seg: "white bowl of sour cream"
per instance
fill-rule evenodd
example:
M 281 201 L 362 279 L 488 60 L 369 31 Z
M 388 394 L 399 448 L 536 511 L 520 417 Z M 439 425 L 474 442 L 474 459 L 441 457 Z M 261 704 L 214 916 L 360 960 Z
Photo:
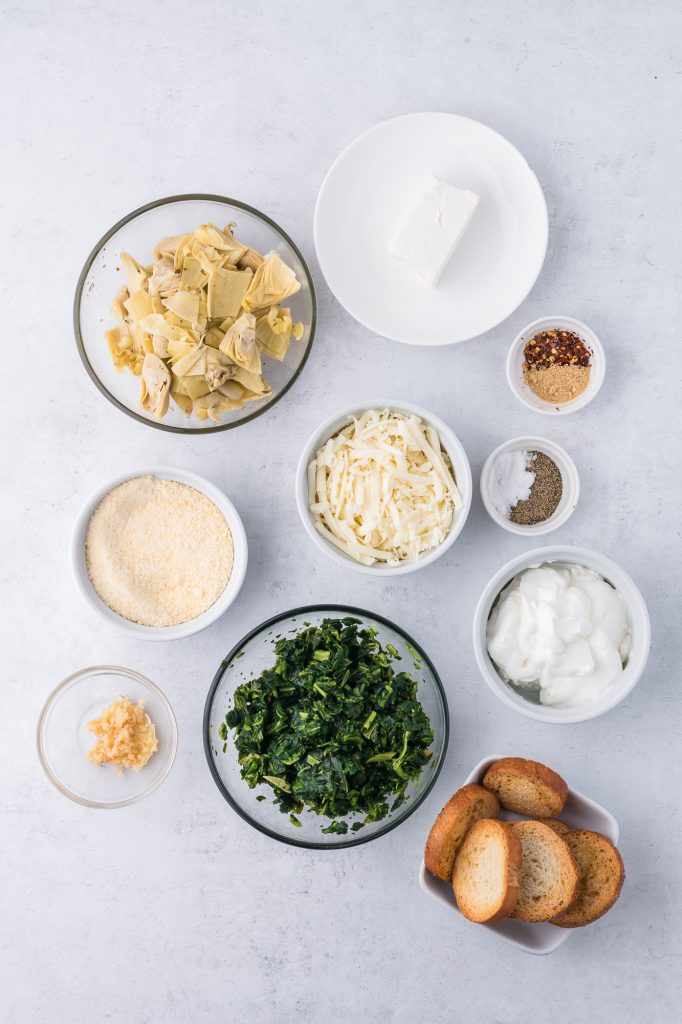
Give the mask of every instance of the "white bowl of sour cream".
M 548 723 L 571 724 L 600 716 L 620 703 L 634 687 L 644 671 L 650 647 L 650 622 L 644 599 L 629 575 L 615 563 L 597 552 L 570 546 L 552 546 L 532 550 L 512 560 L 496 573 L 481 594 L 474 616 L 473 640 L 477 663 L 486 682 L 501 701 L 527 717 Z

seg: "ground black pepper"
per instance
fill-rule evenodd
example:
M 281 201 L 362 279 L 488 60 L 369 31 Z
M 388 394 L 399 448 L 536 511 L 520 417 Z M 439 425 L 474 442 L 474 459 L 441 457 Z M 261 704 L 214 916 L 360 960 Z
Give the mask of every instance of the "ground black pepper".
M 542 452 L 530 451 L 531 460 L 527 468 L 536 475 L 528 499 L 520 502 L 510 509 L 509 516 L 510 521 L 518 525 L 532 526 L 545 521 L 556 511 L 564 489 L 561 474 L 555 462 Z

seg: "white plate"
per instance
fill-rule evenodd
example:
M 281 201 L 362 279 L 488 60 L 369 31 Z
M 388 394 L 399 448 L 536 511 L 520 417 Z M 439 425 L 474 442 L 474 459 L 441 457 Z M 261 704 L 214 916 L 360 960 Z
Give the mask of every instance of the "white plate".
M 315 244 L 321 269 L 332 292 L 350 314 L 373 332 L 397 341 L 421 345 L 442 345 L 467 340 L 487 332 L 507 318 L 522 302 L 536 281 L 545 257 L 548 235 L 547 209 L 541 187 L 522 155 L 505 139 L 490 128 L 463 116 L 441 113 L 420 113 L 400 117 L 381 123 L 360 136 L 343 151 L 329 170 L 318 196 L 314 221 Z M 407 269 L 389 257 L 388 242 L 425 179 L 431 174 L 460 188 L 474 190 L 480 197 L 479 205 L 463 239 L 435 290 L 416 281 Z
M 545 955 L 553 952 L 564 943 L 574 929 L 567 929 L 555 926 L 548 922 L 532 923 L 509 918 L 490 924 L 474 924 L 466 920 L 457 907 L 451 885 L 432 876 L 422 863 L 418 880 L 423 891 L 441 903 L 452 919 L 473 929 L 482 929 L 528 953 L 539 955 Z M 605 809 L 577 791 L 570 788 L 564 811 L 559 817 L 574 829 L 585 829 L 601 833 L 617 845 L 619 834 L 619 827 L 615 818 Z M 504 755 L 490 755 L 482 760 L 469 775 L 465 784 L 475 783 L 480 784 L 488 768 Z M 502 820 L 520 820 L 520 816 L 502 809 L 500 815 Z

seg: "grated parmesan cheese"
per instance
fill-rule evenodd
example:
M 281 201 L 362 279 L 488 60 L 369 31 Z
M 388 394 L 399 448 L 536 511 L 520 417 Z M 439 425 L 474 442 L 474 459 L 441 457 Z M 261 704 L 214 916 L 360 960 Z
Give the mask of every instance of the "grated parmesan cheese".
M 146 476 L 126 480 L 106 495 L 91 517 L 86 538 L 86 560 L 89 576 L 98 595 L 114 612 L 131 621 L 150 626 L 173 626 L 195 618 L 214 604 L 228 583 L 233 567 L 233 539 L 224 516 L 211 500 L 193 487 L 175 481 Z
M 463 505 L 448 456 L 443 450 L 438 433 L 415 415 L 407 415 L 387 410 L 369 410 L 325 443 L 308 466 L 309 505 L 318 531 L 328 540 L 363 565 L 382 562 L 393 566 L 408 558 L 415 558 L 442 543 L 450 529 L 455 511 Z

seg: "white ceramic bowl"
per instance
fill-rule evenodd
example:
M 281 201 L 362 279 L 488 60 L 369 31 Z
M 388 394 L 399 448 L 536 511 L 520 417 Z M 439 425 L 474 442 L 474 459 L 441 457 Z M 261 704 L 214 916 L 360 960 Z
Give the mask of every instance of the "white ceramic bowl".
M 492 935 L 528 953 L 544 956 L 553 952 L 566 941 L 575 930 L 558 927 L 549 922 L 533 923 L 508 918 L 491 924 L 475 925 L 465 919 L 457 907 L 451 885 L 432 876 L 422 863 L 419 879 L 422 890 L 442 904 L 452 920 L 465 924 L 478 933 Z M 616 845 L 619 837 L 619 827 L 615 818 L 605 809 L 577 791 L 570 789 L 564 810 L 560 816 L 571 828 L 596 831 L 604 835 Z M 491 755 L 481 760 L 466 779 L 466 784 L 475 783 L 480 784 L 488 768 L 503 755 Z M 518 820 L 522 817 L 502 809 L 500 815 L 502 820 Z
M 481 472 L 480 489 L 483 503 L 490 517 L 499 525 L 510 532 L 522 536 L 538 536 L 552 532 L 565 524 L 573 513 L 577 504 L 580 492 L 580 482 L 577 469 L 573 460 L 563 448 L 553 442 L 539 437 L 529 436 L 521 436 L 507 441 L 494 450 L 486 461 Z M 493 504 L 490 495 L 490 482 L 495 461 L 499 455 L 516 450 L 538 451 L 547 455 L 557 466 L 562 476 L 562 495 L 556 510 L 547 520 L 531 526 L 518 525 L 499 513 Z
M 375 401 L 358 402 L 338 410 L 324 421 L 310 436 L 302 452 L 297 466 L 295 483 L 297 507 L 303 526 L 316 547 L 339 565 L 376 577 L 395 576 L 411 572 L 431 564 L 448 550 L 462 531 L 469 513 L 472 497 L 472 478 L 469 462 L 463 446 L 456 436 L 442 420 L 421 407 L 398 399 L 380 399 Z M 369 409 L 381 409 L 388 408 L 399 412 L 415 414 L 437 431 L 444 449 L 450 458 L 459 490 L 463 500 L 463 508 L 456 512 L 451 530 L 442 544 L 417 559 L 408 559 L 397 566 L 388 566 L 376 563 L 370 567 L 362 565 L 326 540 L 315 528 L 313 515 L 310 511 L 307 478 L 307 468 L 310 461 L 322 445 L 348 423 L 351 416 L 356 416 Z
M 605 374 L 606 359 L 603 347 L 597 336 L 587 325 L 573 318 L 557 315 L 543 317 L 530 324 L 520 332 L 514 340 L 508 352 L 506 367 L 508 384 L 514 395 L 529 409 L 547 415 L 564 415 L 575 412 L 589 404 L 596 396 L 602 386 Z M 539 331 L 559 329 L 573 332 L 583 340 L 592 353 L 590 377 L 588 386 L 581 394 L 571 401 L 560 404 L 553 404 L 540 399 L 525 383 L 523 371 L 525 344 Z
M 222 491 L 205 478 L 179 468 L 153 466 L 122 474 L 102 485 L 85 503 L 75 523 L 71 541 L 71 565 L 76 584 L 81 595 L 92 610 L 111 625 L 123 632 L 139 639 L 159 641 L 185 638 L 202 630 L 218 619 L 235 600 L 244 580 L 248 560 L 247 539 L 241 519 L 235 507 Z M 102 500 L 113 488 L 127 480 L 148 475 L 187 484 L 202 493 L 212 501 L 225 517 L 233 538 L 234 558 L 232 573 L 225 589 L 216 602 L 200 615 L 176 626 L 152 627 L 129 621 L 116 613 L 104 603 L 95 590 L 88 576 L 85 553 L 85 543 L 89 521 L 92 514 Z
M 557 545 L 534 549 L 518 556 L 502 567 L 492 578 L 483 591 L 474 613 L 473 634 L 474 650 L 479 669 L 489 687 L 504 704 L 527 717 L 543 722 L 555 724 L 571 724 L 596 718 L 615 707 L 629 694 L 641 677 L 647 662 L 651 636 L 649 615 L 642 595 L 630 576 L 614 562 L 599 553 L 584 548 Z M 626 606 L 631 632 L 631 650 L 623 671 L 619 677 L 607 690 L 594 700 L 577 707 L 548 707 L 537 702 L 537 691 L 529 689 L 527 697 L 518 692 L 501 677 L 488 653 L 486 639 L 486 629 L 491 610 L 499 594 L 516 575 L 526 569 L 543 563 L 556 561 L 581 565 L 600 573 L 620 594 Z

